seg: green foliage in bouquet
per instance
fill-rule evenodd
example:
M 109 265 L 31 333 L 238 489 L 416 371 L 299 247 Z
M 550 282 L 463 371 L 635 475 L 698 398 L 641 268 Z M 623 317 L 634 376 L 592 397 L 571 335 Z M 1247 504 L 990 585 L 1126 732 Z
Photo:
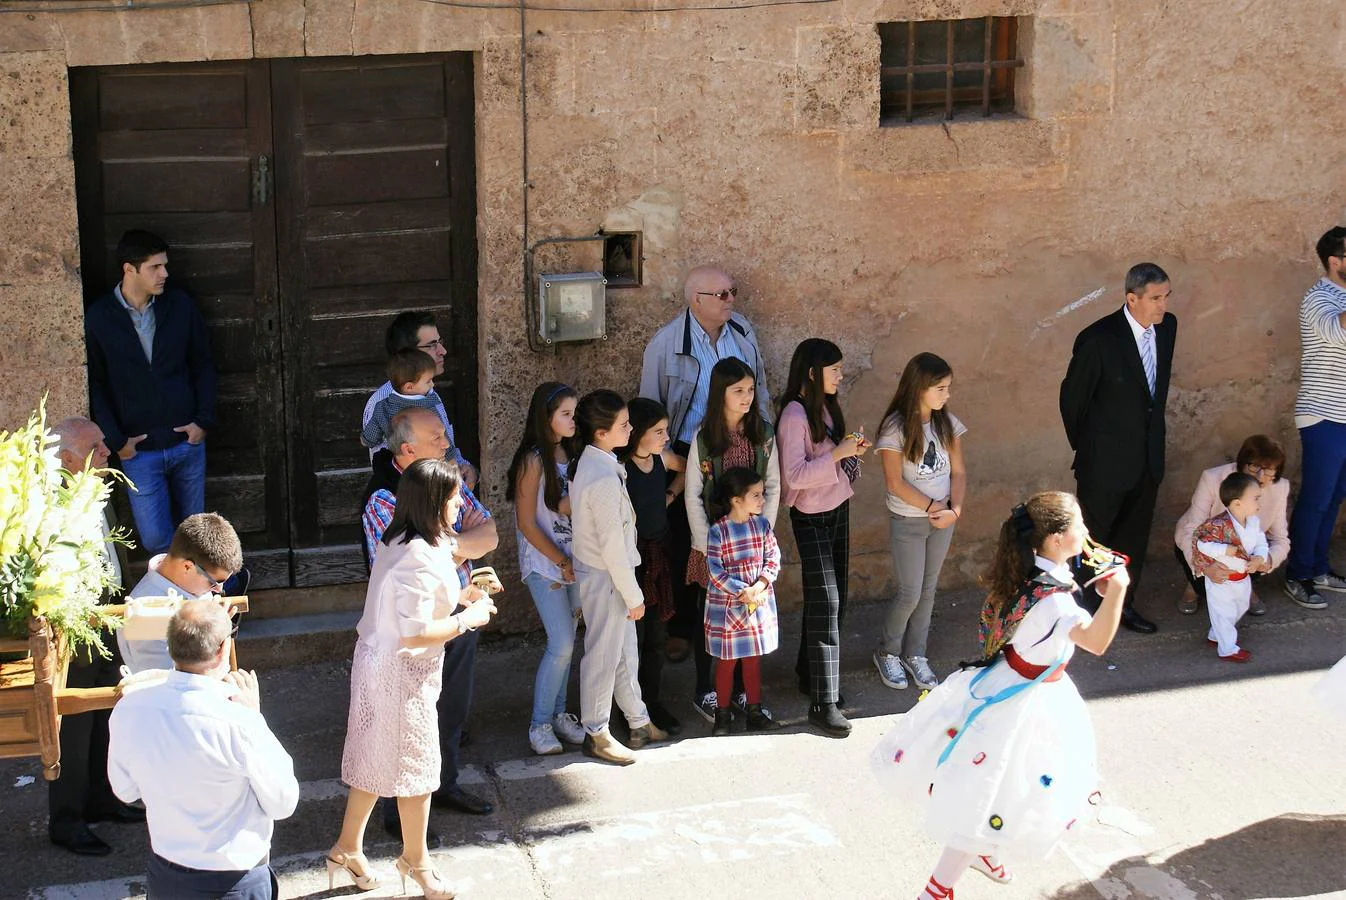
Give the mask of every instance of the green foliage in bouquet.
M 99 630 L 120 625 L 119 620 L 100 611 L 99 600 L 107 589 L 116 588 L 113 570 L 105 549 L 104 509 L 112 491 L 106 476 L 125 477 L 112 470 L 88 468 L 76 475 L 63 470 L 58 453 L 59 439 L 46 429 L 45 398 L 23 428 L 12 433 L 0 431 L 0 632 L 16 638 L 26 637 L 29 616 L 44 616 L 57 633 L 63 634 L 73 654 L 88 648 L 108 657 Z M 127 543 L 126 533 L 119 529 L 111 537 L 116 542 Z

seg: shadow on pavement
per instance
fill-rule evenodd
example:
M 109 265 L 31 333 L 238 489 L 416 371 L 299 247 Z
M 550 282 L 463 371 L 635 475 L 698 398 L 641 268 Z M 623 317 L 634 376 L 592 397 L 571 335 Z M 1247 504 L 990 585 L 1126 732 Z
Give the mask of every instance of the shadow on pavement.
M 1346 817 L 1287 814 L 1251 824 L 1234 832 L 1205 841 L 1155 864 L 1143 858 L 1128 858 L 1115 863 L 1095 883 L 1105 884 L 1110 880 L 1124 885 L 1130 883 L 1129 870 L 1158 868 L 1176 878 L 1203 897 L 1258 898 L 1337 896 L 1346 889 L 1346 857 L 1339 851 L 1346 842 Z M 1097 900 L 1101 891 L 1092 883 L 1080 883 L 1051 894 L 1052 900 Z

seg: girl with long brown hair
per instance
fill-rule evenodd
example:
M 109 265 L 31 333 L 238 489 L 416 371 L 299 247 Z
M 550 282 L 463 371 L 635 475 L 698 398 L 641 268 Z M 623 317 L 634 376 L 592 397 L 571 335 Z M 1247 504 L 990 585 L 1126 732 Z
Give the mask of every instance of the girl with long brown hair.
M 1086 551 L 1088 534 L 1076 499 L 1065 492 L 1042 492 L 1015 508 L 1001 527 L 995 556 L 983 582 L 989 593 L 981 620 L 985 659 L 956 672 L 898 720 L 871 757 L 877 772 L 910 802 L 924 808 L 926 831 L 946 847 L 918 900 L 950 900 L 956 879 L 969 867 L 1002 884 L 1012 877 L 1001 858 L 1045 859 L 1094 801 L 1097 788 L 1096 751 L 1089 713 L 1065 669 L 1076 647 L 1101 655 L 1115 637 L 1129 580 L 1123 559 L 1106 550 L 1086 555 L 1104 595 L 1101 607 L 1093 617 L 1077 604 L 1080 590 L 1072 578 L 1071 560 Z
M 710 375 L 705 419 L 691 438 L 686 468 L 685 504 L 691 536 L 691 549 L 686 570 L 686 583 L 699 585 L 698 610 L 704 616 L 708 572 L 706 558 L 708 534 L 712 520 L 709 510 L 723 472 L 736 467 L 752 468 L 765 480 L 765 504 L 763 517 L 773 525 L 780 499 L 780 475 L 774 431 L 761 415 L 756 400 L 757 385 L 754 370 L 736 357 L 726 357 L 715 364 Z M 696 678 L 693 708 L 710 723 L 714 722 L 719 697 L 711 681 L 711 658 L 707 651 L 704 629 L 700 629 L 694 643 Z M 734 706 L 746 714 L 746 693 L 736 679 Z M 771 718 L 770 710 L 762 709 L 764 716 Z
M 873 660 L 884 684 L 893 689 L 906 689 L 909 675 L 919 688 L 931 688 L 939 682 L 927 659 L 926 647 L 937 583 L 964 501 L 967 480 L 961 441 L 966 428 L 947 408 L 954 373 L 948 363 L 933 353 L 918 353 L 907 363 L 881 424 L 876 446 L 884 471 L 889 518 L 890 548 L 897 590 L 887 613 Z
M 572 536 L 568 468 L 581 451 L 576 436 L 575 414 L 578 398 L 573 388 L 558 382 L 546 382 L 534 389 L 523 434 L 507 474 L 506 500 L 514 504 L 519 568 L 545 630 L 547 643 L 535 677 L 529 745 L 536 754 L 549 755 L 563 752 L 562 742 L 580 745 L 585 735 L 576 717 L 566 711 L 567 690 L 580 603 L 571 553 Z
M 796 667 L 799 689 L 810 697 L 808 723 L 829 737 L 846 738 L 852 727 L 841 710 L 840 677 L 840 642 L 847 601 L 849 561 L 849 503 L 852 495 L 851 480 L 859 474 L 859 458 L 869 446 L 860 431 L 848 433 L 838 394 L 843 377 L 842 352 L 833 342 L 818 338 L 803 340 L 794 351 L 777 425 L 785 499 L 800 558 L 803 593 L 803 626 Z

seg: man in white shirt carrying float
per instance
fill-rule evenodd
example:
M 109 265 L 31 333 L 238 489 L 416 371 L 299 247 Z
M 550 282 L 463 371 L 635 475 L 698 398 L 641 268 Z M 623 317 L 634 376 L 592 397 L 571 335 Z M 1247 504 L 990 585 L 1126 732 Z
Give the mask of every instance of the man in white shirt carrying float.
M 167 644 L 175 668 L 166 682 L 126 693 L 111 715 L 108 773 L 113 790 L 123 802 L 144 801 L 151 844 L 147 886 L 149 900 L 228 896 L 237 900 L 271 900 L 279 895 L 268 861 L 274 821 L 293 814 L 300 794 L 291 759 L 262 718 L 256 673 L 228 670 L 229 617 L 214 600 L 186 600 L 169 622 Z

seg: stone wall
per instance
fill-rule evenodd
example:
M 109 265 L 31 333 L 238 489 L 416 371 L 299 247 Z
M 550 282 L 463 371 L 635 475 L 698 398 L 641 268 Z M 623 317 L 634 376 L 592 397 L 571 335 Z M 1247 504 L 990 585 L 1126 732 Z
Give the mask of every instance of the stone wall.
M 534 356 L 525 344 L 522 287 L 524 235 L 518 10 L 469 10 L 416 0 L 257 0 L 246 5 L 165 11 L 0 15 L 0 319 L 9 338 L 0 347 L 0 424 L 11 425 L 43 388 L 60 414 L 83 406 L 76 236 L 66 66 L 228 58 L 471 51 L 476 55 L 482 437 L 489 501 L 504 513 L 502 477 L 534 383 L 558 375 L 580 387 L 634 390 L 645 340 L 680 308 L 680 277 L 692 264 L 717 263 L 739 278 L 741 307 L 763 333 L 773 392 L 780 390 L 794 343 L 812 334 L 832 338 L 846 351 L 848 415 L 873 433 L 905 359 L 922 349 L 942 354 L 956 369 L 952 408 L 968 425 L 969 498 L 945 581 L 966 584 L 986 557 L 999 516 L 1028 490 L 1072 484 L 1055 399 L 1075 332 L 1122 302 L 1121 279 L 1130 263 L 1152 258 L 1172 274 L 1179 335 L 1170 404 L 1170 463 L 1153 532 L 1159 546 L 1203 467 L 1227 459 L 1247 432 L 1271 431 L 1297 456 L 1291 413 L 1297 366 L 1296 302 L 1318 273 L 1311 245 L 1325 228 L 1346 218 L 1346 119 L 1335 112 L 1346 93 L 1346 8 L 1304 0 L 1230 7 L 1200 0 L 1149 5 L 1108 0 L 856 0 L 728 11 L 527 13 L 528 241 L 620 228 L 644 231 L 645 287 L 609 293 L 609 342 Z M 1021 14 L 1019 118 L 879 128 L 877 21 Z M 890 582 L 880 473 L 872 463 L 854 506 L 857 595 L 879 596 Z M 540 268 L 592 267 L 585 250 L 550 251 Z M 593 5 L 649 9 L 697 5 L 688 0 L 593 0 Z

